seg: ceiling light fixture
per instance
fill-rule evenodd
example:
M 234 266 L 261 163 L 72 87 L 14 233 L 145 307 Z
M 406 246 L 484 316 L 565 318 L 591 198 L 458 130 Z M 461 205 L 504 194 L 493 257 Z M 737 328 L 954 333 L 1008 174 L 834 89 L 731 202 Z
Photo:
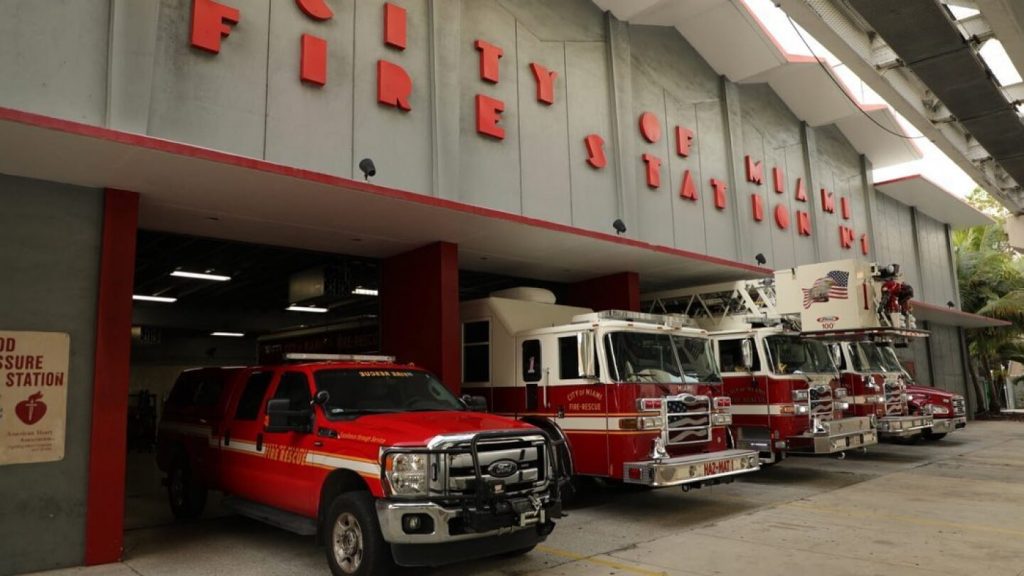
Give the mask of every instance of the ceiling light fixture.
M 169 297 L 152 296 L 142 295 L 133 295 L 131 299 L 138 301 L 154 302 L 165 303 L 173 303 L 177 301 L 177 298 Z
M 373 289 L 360 287 L 356 287 L 351 293 L 355 295 L 372 296 L 378 296 L 378 289 Z
M 238 332 L 232 332 L 216 331 L 211 333 L 211 336 L 220 337 L 229 337 L 240 338 L 245 336 L 245 334 Z
M 311 306 L 307 306 L 291 305 L 285 310 L 296 312 L 319 313 L 325 313 L 329 311 L 327 308 Z
M 180 270 L 175 270 L 170 274 L 171 276 L 220 282 L 232 280 L 230 276 L 205 273 L 191 272 Z

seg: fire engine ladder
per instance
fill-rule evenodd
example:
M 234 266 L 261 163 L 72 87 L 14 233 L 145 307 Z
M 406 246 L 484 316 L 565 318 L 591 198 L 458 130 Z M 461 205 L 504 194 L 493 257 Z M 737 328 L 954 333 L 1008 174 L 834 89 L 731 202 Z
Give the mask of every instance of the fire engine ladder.
M 776 288 L 772 279 L 735 281 L 702 286 L 661 291 L 643 295 L 641 300 L 649 305 L 651 312 L 658 311 L 668 314 L 681 314 L 695 319 L 705 328 L 711 330 L 729 329 L 739 323 L 751 325 L 775 325 L 790 319 L 779 313 L 776 306 Z

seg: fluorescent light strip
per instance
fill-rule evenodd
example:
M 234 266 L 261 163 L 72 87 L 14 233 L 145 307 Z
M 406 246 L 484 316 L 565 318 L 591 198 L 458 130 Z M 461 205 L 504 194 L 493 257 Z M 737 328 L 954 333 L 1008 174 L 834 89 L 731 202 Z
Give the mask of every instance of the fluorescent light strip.
M 177 298 L 169 297 L 152 296 L 142 295 L 133 295 L 132 298 L 137 301 L 157 302 L 164 303 L 173 303 L 177 301 Z
M 228 332 L 216 331 L 211 333 L 211 336 L 222 337 L 231 337 L 240 338 L 245 336 L 245 333 L 235 332 Z
M 179 270 L 175 270 L 170 274 L 171 276 L 187 278 L 222 282 L 231 280 L 230 276 L 194 272 L 190 272 Z
M 304 306 L 292 305 L 285 309 L 288 311 L 300 312 L 317 313 L 324 313 L 329 312 L 327 308 L 308 306 Z
M 351 292 L 355 295 L 374 296 L 378 296 L 378 290 L 358 287 Z

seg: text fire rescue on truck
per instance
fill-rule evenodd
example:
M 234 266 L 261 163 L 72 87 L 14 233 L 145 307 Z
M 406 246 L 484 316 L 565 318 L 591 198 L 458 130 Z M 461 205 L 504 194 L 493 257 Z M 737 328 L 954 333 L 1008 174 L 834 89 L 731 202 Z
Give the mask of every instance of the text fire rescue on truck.
M 562 511 L 558 488 L 561 481 L 550 437 L 537 428 L 509 418 L 471 411 L 429 372 L 382 357 L 297 354 L 293 364 L 244 368 L 203 368 L 183 372 L 166 402 L 158 436 L 158 464 L 166 474 L 171 508 L 177 517 L 192 518 L 202 512 L 208 488 L 225 492 L 225 505 L 237 512 L 303 535 L 317 535 L 326 545 L 327 562 L 335 576 L 378 576 L 390 573 L 395 564 L 407 566 L 436 565 L 493 555 L 526 553 L 549 535 Z
M 462 303 L 463 349 L 462 391 L 486 397 L 492 410 L 538 426 L 564 442 L 559 452 L 564 467 L 577 476 L 591 476 L 647 486 L 680 486 L 684 489 L 731 481 L 736 475 L 756 471 L 760 465 L 756 451 L 732 447 L 726 430 L 732 419 L 730 398 L 724 394 L 707 332 L 684 325 L 667 316 L 618 311 L 595 312 L 590 309 L 557 304 L 551 291 L 533 288 L 518 288 L 494 293 L 491 297 Z

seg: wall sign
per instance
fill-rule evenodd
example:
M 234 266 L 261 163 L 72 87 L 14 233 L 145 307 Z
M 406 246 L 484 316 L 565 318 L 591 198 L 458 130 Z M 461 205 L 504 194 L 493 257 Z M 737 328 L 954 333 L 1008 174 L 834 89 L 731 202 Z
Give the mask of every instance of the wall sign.
M 64 457 L 70 336 L 65 333 L 0 331 L 0 465 L 57 461 Z

